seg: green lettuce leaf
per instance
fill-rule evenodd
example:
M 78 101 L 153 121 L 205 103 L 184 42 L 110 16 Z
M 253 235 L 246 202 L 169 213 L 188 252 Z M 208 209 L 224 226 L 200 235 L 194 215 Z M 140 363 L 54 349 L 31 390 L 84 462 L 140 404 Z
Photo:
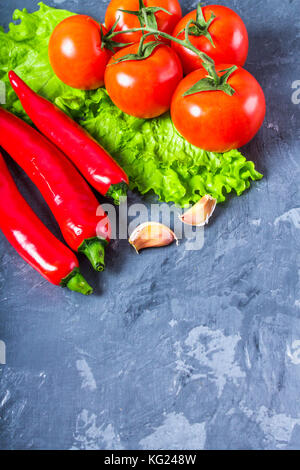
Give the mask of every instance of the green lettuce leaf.
M 147 120 L 137 119 L 122 112 L 112 103 L 104 88 L 93 91 L 75 90 L 63 84 L 54 74 L 49 63 L 47 50 L 49 38 L 56 24 L 73 14 L 67 11 L 51 8 L 40 2 L 40 9 L 33 13 L 18 10 L 14 11 L 13 20 L 19 20 L 18 24 L 11 23 L 8 32 L 0 31 L 0 79 L 7 84 L 7 108 L 23 118 L 28 120 L 19 101 L 8 83 L 7 72 L 13 68 L 34 90 L 54 102 L 83 126 L 106 148 L 126 171 L 130 179 L 132 189 L 136 189 L 143 194 L 152 190 L 158 195 L 159 199 L 167 202 L 171 201 L 182 206 L 196 202 L 205 194 L 210 194 L 220 202 L 225 200 L 227 194 L 234 190 L 238 196 L 250 186 L 250 180 L 262 179 L 262 175 L 256 171 L 253 162 L 249 161 L 237 150 L 219 154 L 202 150 L 191 145 L 177 133 L 168 113 L 158 118 Z

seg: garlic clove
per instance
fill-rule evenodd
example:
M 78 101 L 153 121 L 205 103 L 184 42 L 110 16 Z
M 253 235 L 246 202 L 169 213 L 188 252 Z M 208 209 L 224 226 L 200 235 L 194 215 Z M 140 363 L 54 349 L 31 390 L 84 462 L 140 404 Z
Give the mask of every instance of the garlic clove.
M 137 227 L 132 233 L 129 239 L 129 243 L 134 247 L 137 253 L 142 249 L 152 247 L 157 247 L 169 245 L 175 241 L 178 245 L 178 240 L 176 236 L 173 231 L 166 226 L 160 223 L 156 222 L 145 222 Z
M 180 219 L 183 223 L 194 226 L 203 226 L 208 223 L 209 219 L 214 212 L 216 205 L 217 200 L 209 195 L 205 195 L 193 206 L 183 214 L 179 216 Z

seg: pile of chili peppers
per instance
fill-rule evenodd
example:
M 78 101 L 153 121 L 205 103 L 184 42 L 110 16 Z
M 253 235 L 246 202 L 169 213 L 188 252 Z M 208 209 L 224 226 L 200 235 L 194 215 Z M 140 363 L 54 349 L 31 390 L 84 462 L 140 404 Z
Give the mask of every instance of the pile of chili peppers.
M 104 270 L 104 259 L 105 247 L 109 243 L 111 232 L 110 222 L 87 182 L 103 195 L 112 198 L 117 205 L 120 197 L 126 195 L 128 184 L 128 177 L 113 159 L 91 136 L 69 117 L 54 105 L 31 90 L 14 72 L 9 72 L 9 78 L 12 86 L 19 98 L 24 109 L 38 130 L 4 109 L 0 107 L 0 146 L 20 165 L 40 191 L 50 208 L 59 225 L 65 241 L 73 251 L 85 254 L 96 271 Z M 0 228 L 8 240 L 21 256 L 25 260 L 45 278 L 50 282 L 87 295 L 92 293 L 92 289 L 80 273 L 77 259 L 74 253 L 57 239 L 43 224 L 29 206 L 19 192 L 0 153 Z

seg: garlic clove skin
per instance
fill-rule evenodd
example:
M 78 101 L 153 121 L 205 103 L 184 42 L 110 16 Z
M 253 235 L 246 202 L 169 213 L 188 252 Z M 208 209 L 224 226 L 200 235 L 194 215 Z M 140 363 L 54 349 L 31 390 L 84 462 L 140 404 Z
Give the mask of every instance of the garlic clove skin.
M 173 231 L 166 226 L 160 223 L 156 222 L 145 222 L 137 227 L 132 233 L 129 239 L 129 243 L 134 247 L 137 253 L 142 249 L 153 247 L 159 247 L 168 245 L 174 242 L 175 240 L 178 245 L 178 240 L 176 236 Z
M 180 219 L 183 223 L 194 226 L 203 226 L 208 223 L 209 219 L 213 213 L 215 209 L 217 200 L 209 195 L 205 195 L 193 206 L 183 214 L 179 216 Z

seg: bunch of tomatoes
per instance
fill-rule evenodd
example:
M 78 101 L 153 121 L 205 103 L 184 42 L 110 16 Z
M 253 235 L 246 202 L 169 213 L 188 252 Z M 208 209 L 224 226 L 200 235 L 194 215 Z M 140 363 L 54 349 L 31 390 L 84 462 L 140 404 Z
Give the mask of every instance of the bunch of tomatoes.
M 248 55 L 248 36 L 246 27 L 239 15 L 225 6 L 211 5 L 203 7 L 199 4 L 197 8 L 183 17 L 178 0 L 111 0 L 106 11 L 104 26 L 85 14 L 72 16 L 59 23 L 52 34 L 49 44 L 49 59 L 55 73 L 63 82 L 72 87 L 87 90 L 95 89 L 104 85 L 112 101 L 125 113 L 144 119 L 154 118 L 170 110 L 173 123 L 178 132 L 190 143 L 207 151 L 224 152 L 243 146 L 252 139 L 261 126 L 265 115 L 265 101 L 264 94 L 257 80 L 243 68 Z

